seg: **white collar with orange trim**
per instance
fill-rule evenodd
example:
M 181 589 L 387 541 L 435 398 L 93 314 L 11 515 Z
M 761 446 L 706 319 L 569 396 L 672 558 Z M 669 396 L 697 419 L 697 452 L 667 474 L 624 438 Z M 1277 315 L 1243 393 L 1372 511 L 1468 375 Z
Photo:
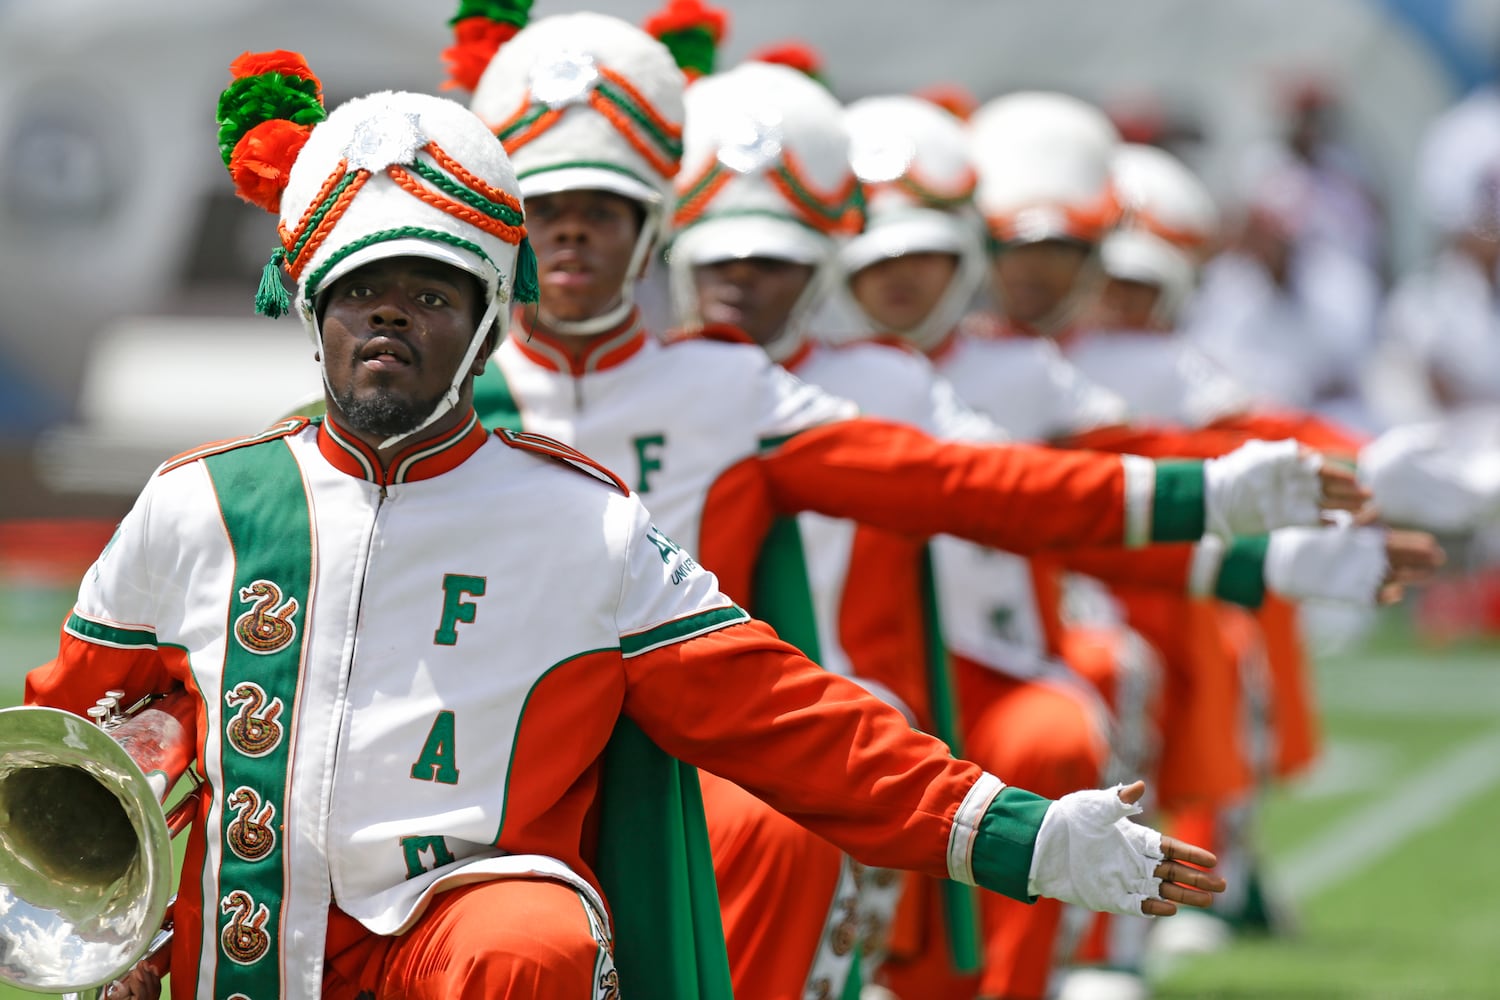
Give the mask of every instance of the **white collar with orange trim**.
M 471 407 L 466 419 L 445 433 L 412 443 L 396 455 L 388 466 L 382 466 L 376 451 L 326 415 L 318 424 L 317 441 L 319 451 L 330 464 L 348 475 L 384 486 L 430 479 L 455 469 L 480 449 L 488 435 Z
M 606 370 L 620 365 L 640 350 L 646 342 L 647 334 L 637 309 L 632 309 L 625 319 L 615 327 L 590 337 L 584 357 L 576 359 L 555 335 L 541 329 L 528 320 L 525 313 L 518 312 L 508 335 L 520 352 L 535 364 L 547 369 L 576 376 Z

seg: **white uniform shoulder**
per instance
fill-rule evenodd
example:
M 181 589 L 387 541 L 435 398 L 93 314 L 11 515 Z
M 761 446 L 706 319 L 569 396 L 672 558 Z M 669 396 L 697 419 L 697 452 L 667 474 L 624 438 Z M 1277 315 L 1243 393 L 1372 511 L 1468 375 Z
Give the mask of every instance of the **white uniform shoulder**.
M 167 460 L 156 471 L 155 475 L 159 476 L 181 467 L 214 455 L 290 436 L 299 432 L 309 425 L 310 421 L 306 416 L 295 416 L 282 420 L 255 434 L 207 443 L 185 451 Z
M 511 448 L 531 453 L 562 464 L 616 489 L 622 494 L 629 495 L 630 490 L 620 478 L 608 469 L 572 447 L 545 435 L 522 431 L 515 431 L 501 428 L 494 432 L 498 439 Z

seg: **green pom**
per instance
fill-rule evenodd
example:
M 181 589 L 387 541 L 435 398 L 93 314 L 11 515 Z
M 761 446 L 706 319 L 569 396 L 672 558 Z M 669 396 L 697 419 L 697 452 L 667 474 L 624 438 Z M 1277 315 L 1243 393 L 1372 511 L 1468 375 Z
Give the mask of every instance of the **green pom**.
M 273 252 L 268 262 L 264 267 L 255 298 L 256 313 L 275 319 L 283 316 L 290 311 L 291 298 L 281 278 L 280 265 L 285 258 L 284 248 L 277 247 Z
M 539 301 L 540 295 L 538 267 L 538 261 L 528 238 L 523 238 L 519 245 L 516 260 L 516 269 L 513 292 L 514 300 L 521 303 L 535 303 Z
M 693 71 L 705 76 L 714 72 L 717 42 L 713 34 L 706 27 L 693 27 L 664 33 L 659 39 L 669 50 L 680 68 Z
M 533 0 L 460 0 L 458 11 L 448 23 L 452 26 L 463 20 L 473 17 L 481 17 L 491 21 L 508 23 L 520 28 L 527 24 Z
M 300 125 L 313 125 L 325 119 L 327 114 L 319 95 L 319 85 L 316 79 L 304 79 L 274 72 L 236 79 L 220 95 L 217 112 L 219 146 L 224 164 L 228 167 L 239 139 L 253 128 L 268 120 L 285 119 Z

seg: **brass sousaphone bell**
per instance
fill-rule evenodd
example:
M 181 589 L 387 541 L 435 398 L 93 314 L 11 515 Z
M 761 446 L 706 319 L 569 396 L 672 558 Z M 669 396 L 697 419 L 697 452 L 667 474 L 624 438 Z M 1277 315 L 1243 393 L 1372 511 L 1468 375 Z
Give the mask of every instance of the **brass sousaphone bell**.
M 22 707 L 0 710 L 0 980 L 36 992 L 63 993 L 100 987 L 123 975 L 152 947 L 169 904 L 173 872 L 171 837 L 188 824 L 198 796 L 188 796 L 168 815 L 161 804 L 192 762 L 195 704 L 186 690 L 146 699 L 124 712 L 117 705 L 122 692 L 111 692 L 90 711 L 91 720 L 57 709 Z

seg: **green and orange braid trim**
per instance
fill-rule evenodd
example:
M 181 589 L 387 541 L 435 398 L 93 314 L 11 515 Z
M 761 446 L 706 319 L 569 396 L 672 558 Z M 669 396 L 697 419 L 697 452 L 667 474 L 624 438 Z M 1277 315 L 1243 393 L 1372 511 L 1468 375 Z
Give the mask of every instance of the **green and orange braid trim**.
M 794 210 L 798 221 L 824 235 L 854 235 L 863 227 L 865 203 L 863 186 L 850 174 L 841 188 L 833 193 L 822 193 L 815 190 L 806 178 L 794 154 L 787 150 L 782 153 L 782 163 L 766 175 Z M 674 221 L 678 227 L 690 225 L 706 215 L 713 199 L 738 173 L 725 168 L 716 157 L 693 181 L 683 187 L 677 199 Z M 755 212 L 750 214 L 777 214 L 769 212 Z
M 891 183 L 905 191 L 921 203 L 929 207 L 950 211 L 971 203 L 977 184 L 977 174 L 972 167 L 966 166 L 958 181 L 945 189 L 917 175 L 913 168 Z
M 713 72 L 718 48 L 727 30 L 728 19 L 726 11 L 708 6 L 701 0 L 668 0 L 666 6 L 649 17 L 644 24 L 644 30 L 666 46 L 690 82 Z
M 517 198 L 476 176 L 434 142 L 423 148 L 437 166 L 418 159 L 410 165 L 390 165 L 385 171 L 397 185 L 425 203 L 518 247 L 514 295 L 518 302 L 535 302 L 539 289 L 535 256 L 528 239 L 521 205 Z M 274 317 L 283 316 L 290 306 L 289 298 L 275 271 L 280 263 L 296 281 L 370 176 L 368 170 L 347 171 L 347 161 L 339 162 L 294 228 L 278 227 L 282 243 L 266 265 L 256 299 L 257 312 Z M 367 236 L 348 247 L 342 247 L 309 279 L 308 290 L 315 290 L 333 260 L 341 259 L 354 249 L 380 240 Z M 415 227 L 384 231 L 438 240 L 470 248 L 471 244 L 461 238 Z M 400 238 L 384 234 L 381 239 Z
M 664 118 L 644 96 L 622 75 L 607 67 L 599 67 L 600 81 L 588 95 L 588 104 L 609 121 L 658 174 L 669 179 L 678 173 L 682 152 L 682 127 Z M 528 91 L 517 111 L 493 129 L 508 153 L 512 154 L 547 131 L 561 119 L 566 108 L 551 108 L 543 103 L 534 101 Z
M 767 176 L 805 222 L 826 235 L 854 235 L 863 227 L 865 201 L 862 187 L 853 173 L 849 174 L 840 189 L 826 193 L 820 192 L 812 187 L 794 154 L 789 149 L 782 152 L 782 163 Z
M 724 167 L 721 161 L 716 156 L 697 177 L 683 188 L 677 198 L 674 219 L 675 226 L 682 227 L 697 221 L 705 212 L 709 204 L 723 186 L 738 175 Z
M 532 0 L 461 0 L 457 13 L 447 22 L 453 28 L 455 43 L 443 52 L 443 57 L 449 68 L 450 79 L 442 85 L 445 89 L 461 88 L 472 92 L 499 48 L 529 22 Z
M 232 81 L 220 95 L 216 112 L 219 150 L 240 197 L 274 214 L 278 211 L 291 166 L 314 127 L 326 117 L 320 82 L 299 54 L 283 50 L 262 53 L 244 53 L 231 63 Z

